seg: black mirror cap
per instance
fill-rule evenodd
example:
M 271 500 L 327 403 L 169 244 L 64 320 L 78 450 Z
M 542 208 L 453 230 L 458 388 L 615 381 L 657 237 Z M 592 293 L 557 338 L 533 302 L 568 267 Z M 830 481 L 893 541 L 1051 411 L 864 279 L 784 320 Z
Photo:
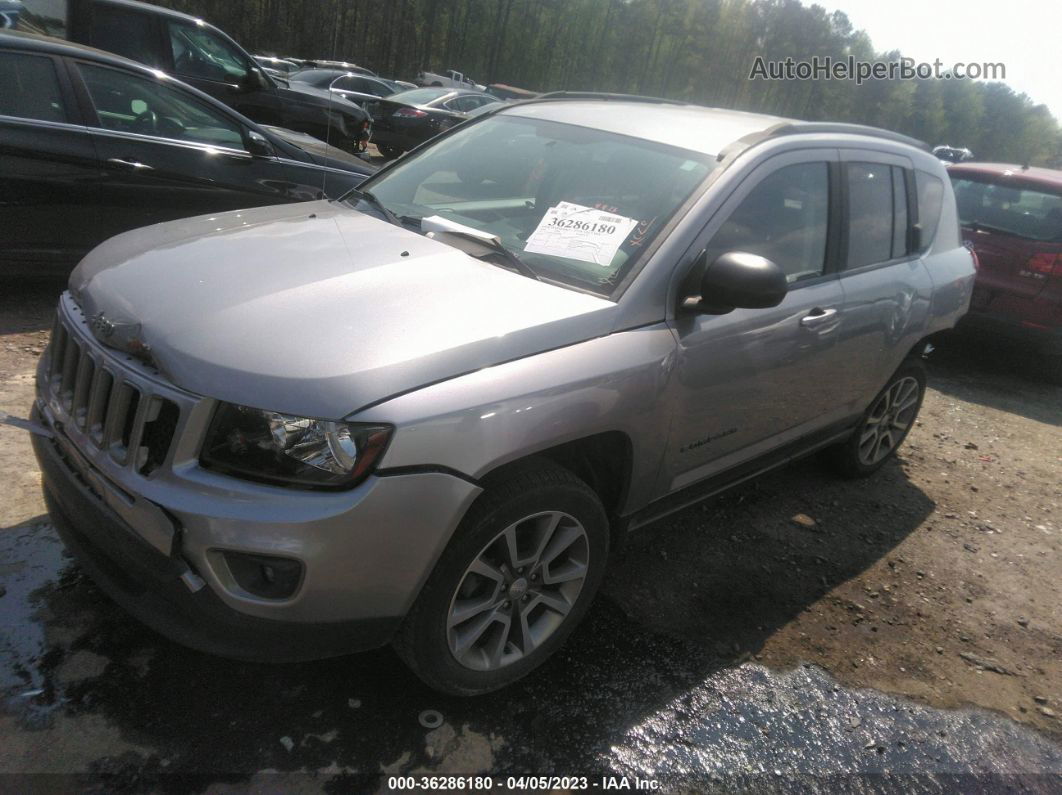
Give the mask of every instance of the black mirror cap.
M 788 283 L 785 274 L 777 264 L 767 258 L 747 252 L 731 251 L 720 256 L 705 268 L 701 281 L 701 310 L 711 313 L 722 313 L 737 308 L 769 308 L 779 305 L 784 299 L 788 291 Z
M 247 139 L 246 143 L 248 151 L 252 156 L 269 158 L 275 154 L 272 146 L 266 137 L 254 130 L 250 130 L 247 134 Z

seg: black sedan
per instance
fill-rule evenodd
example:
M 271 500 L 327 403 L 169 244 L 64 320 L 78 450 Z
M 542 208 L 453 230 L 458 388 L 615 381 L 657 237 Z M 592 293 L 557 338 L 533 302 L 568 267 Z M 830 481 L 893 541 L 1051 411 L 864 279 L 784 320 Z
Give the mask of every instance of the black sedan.
M 368 76 L 337 69 L 305 69 L 289 77 L 292 88 L 302 83 L 317 89 L 327 90 L 362 107 L 368 102 L 392 95 L 403 90 L 395 84 L 382 78 Z
M 392 159 L 467 119 L 471 113 L 485 105 L 498 102 L 497 98 L 488 94 L 471 90 L 434 87 L 427 87 L 401 92 L 367 105 L 373 120 L 373 141 L 383 156 Z
M 3 221 L 0 237 L 0 275 L 65 272 L 96 244 L 120 232 L 151 223 L 254 206 L 339 196 L 360 182 L 373 168 L 355 156 L 287 132 L 265 129 L 208 96 L 156 70 L 99 51 L 24 34 L 0 33 L 0 199 Z

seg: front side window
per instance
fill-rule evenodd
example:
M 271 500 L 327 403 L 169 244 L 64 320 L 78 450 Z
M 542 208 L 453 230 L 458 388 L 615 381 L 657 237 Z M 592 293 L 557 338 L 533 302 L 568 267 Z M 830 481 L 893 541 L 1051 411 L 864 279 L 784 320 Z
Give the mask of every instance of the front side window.
M 155 19 L 147 14 L 107 4 L 95 3 L 92 7 L 89 39 L 94 47 L 121 55 L 144 64 L 157 68 L 164 67 Z
M 237 123 L 177 88 L 166 84 L 161 80 L 154 80 L 113 69 L 80 63 L 79 67 L 97 114 L 100 126 L 107 129 L 238 149 L 244 149 L 242 130 Z
M 394 213 L 413 224 L 430 215 L 489 233 L 544 278 L 608 296 L 667 222 L 716 165 L 711 156 L 589 128 L 505 115 L 490 117 L 466 127 L 386 170 L 362 185 Z
M 1062 241 L 1062 195 L 1047 190 L 953 176 L 952 179 L 960 221 L 963 226 L 974 227 L 1039 241 Z
M 760 255 L 772 261 L 783 269 L 790 284 L 824 273 L 829 210 L 829 189 L 828 164 L 824 162 L 810 162 L 783 167 L 764 178 L 737 207 L 713 237 L 707 249 L 706 262 L 711 262 L 726 252 L 739 251 Z
M 243 55 L 228 42 L 209 29 L 182 23 L 169 22 L 168 27 L 173 56 L 174 68 L 177 74 L 186 77 L 238 85 L 246 81 L 250 67 Z
M 13 52 L 0 52 L 0 115 L 54 122 L 66 122 L 67 118 L 62 101 L 59 84 L 54 62 L 49 57 Z

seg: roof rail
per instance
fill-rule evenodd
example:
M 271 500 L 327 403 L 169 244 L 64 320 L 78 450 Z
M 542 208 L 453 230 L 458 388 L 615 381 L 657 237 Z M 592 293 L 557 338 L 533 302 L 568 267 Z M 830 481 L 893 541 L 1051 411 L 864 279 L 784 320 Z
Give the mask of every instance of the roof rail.
M 767 131 L 768 138 L 788 135 L 824 133 L 835 134 L 848 134 L 870 136 L 905 144 L 929 152 L 931 147 L 921 140 L 899 133 L 884 129 L 866 125 L 846 123 L 816 122 L 803 122 L 798 121 L 780 124 Z
M 555 91 L 538 95 L 535 99 L 580 99 L 635 102 L 654 104 L 685 105 L 689 103 L 678 100 L 629 94 L 606 92 L 580 91 Z

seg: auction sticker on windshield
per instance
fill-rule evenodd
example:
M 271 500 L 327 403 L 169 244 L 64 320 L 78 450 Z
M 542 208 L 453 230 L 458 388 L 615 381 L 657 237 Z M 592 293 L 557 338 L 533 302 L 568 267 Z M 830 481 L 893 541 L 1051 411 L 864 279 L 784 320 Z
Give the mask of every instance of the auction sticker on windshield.
M 608 267 L 620 246 L 637 224 L 636 220 L 605 211 L 568 202 L 562 202 L 547 211 L 535 230 L 529 237 L 524 248 L 526 252 L 544 254 L 578 260 Z

